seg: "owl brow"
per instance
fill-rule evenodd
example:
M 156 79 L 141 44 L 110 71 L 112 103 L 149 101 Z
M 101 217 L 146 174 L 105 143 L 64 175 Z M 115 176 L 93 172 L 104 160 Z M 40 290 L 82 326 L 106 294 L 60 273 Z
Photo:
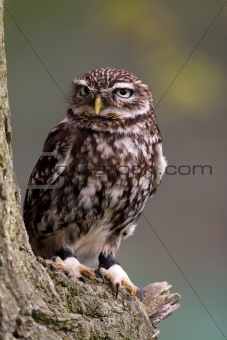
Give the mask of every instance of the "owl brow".
M 78 78 L 74 79 L 74 81 L 73 82 L 77 85 L 81 86 L 85 86 L 89 87 L 89 86 L 86 80 L 82 79 L 76 79 Z
M 125 82 L 117 82 L 119 83 L 115 83 L 111 89 L 113 90 L 118 88 L 122 88 L 134 90 L 134 88 L 135 88 L 133 84 Z

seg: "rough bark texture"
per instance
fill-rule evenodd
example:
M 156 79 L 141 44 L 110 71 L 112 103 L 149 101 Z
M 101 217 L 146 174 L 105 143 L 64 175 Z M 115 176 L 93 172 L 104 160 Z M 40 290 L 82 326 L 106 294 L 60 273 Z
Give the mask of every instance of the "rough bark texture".
M 166 282 L 152 284 L 144 288 L 145 296 L 142 303 L 136 297 L 131 297 L 125 292 L 120 293 L 118 299 L 116 300 L 110 287 L 106 284 L 96 281 L 85 284 L 79 281 L 75 282 L 65 276 L 53 262 L 35 258 L 31 250 L 21 216 L 20 205 L 20 194 L 14 180 L 12 158 L 10 117 L 7 94 L 6 64 L 5 59 L 3 31 L 3 4 L 1 0 L 0 5 L 0 98 L 1 113 L 0 118 L 0 250 L 0 339 L 30 339 L 34 340 L 49 339 L 147 339 L 156 338 L 158 333 L 156 326 L 180 306 L 176 303 L 181 297 L 177 294 L 170 294 L 169 290 L 170 286 Z

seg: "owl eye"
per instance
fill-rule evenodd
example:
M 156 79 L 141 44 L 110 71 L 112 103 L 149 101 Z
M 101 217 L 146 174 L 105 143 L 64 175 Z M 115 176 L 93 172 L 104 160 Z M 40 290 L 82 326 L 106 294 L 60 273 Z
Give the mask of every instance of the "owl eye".
M 90 91 L 88 87 L 86 86 L 81 86 L 79 91 L 79 95 L 83 96 L 88 95 Z
M 114 91 L 118 96 L 119 96 L 123 98 L 127 98 L 131 97 L 131 96 L 133 92 L 131 89 L 121 88 L 119 88 Z

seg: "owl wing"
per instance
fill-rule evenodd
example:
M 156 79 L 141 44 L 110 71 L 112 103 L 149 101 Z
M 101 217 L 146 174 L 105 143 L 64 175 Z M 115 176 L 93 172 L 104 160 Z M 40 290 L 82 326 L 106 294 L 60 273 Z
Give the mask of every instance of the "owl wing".
M 162 144 L 161 139 L 160 137 L 160 141 L 156 144 L 153 145 L 154 159 L 154 164 L 155 178 L 153 183 L 152 184 L 152 189 L 150 193 L 150 196 L 154 194 L 155 193 L 157 188 L 160 184 L 163 176 L 164 175 L 167 164 L 166 158 L 164 157 L 162 149 Z
M 43 152 L 35 166 L 31 174 L 29 181 L 24 203 L 24 217 L 27 211 L 31 209 L 40 199 L 47 190 L 52 189 L 56 189 L 62 186 L 64 181 L 65 163 L 66 158 L 70 150 L 70 136 L 67 122 L 62 122 L 49 133 L 43 147 Z

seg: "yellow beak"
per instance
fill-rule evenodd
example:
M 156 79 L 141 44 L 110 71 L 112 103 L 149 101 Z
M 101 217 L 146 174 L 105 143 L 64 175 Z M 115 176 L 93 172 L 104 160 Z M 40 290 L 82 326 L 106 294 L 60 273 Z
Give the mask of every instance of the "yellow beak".
M 101 108 L 102 109 L 104 106 L 100 96 L 98 96 L 95 98 L 94 107 L 96 114 L 99 114 Z

